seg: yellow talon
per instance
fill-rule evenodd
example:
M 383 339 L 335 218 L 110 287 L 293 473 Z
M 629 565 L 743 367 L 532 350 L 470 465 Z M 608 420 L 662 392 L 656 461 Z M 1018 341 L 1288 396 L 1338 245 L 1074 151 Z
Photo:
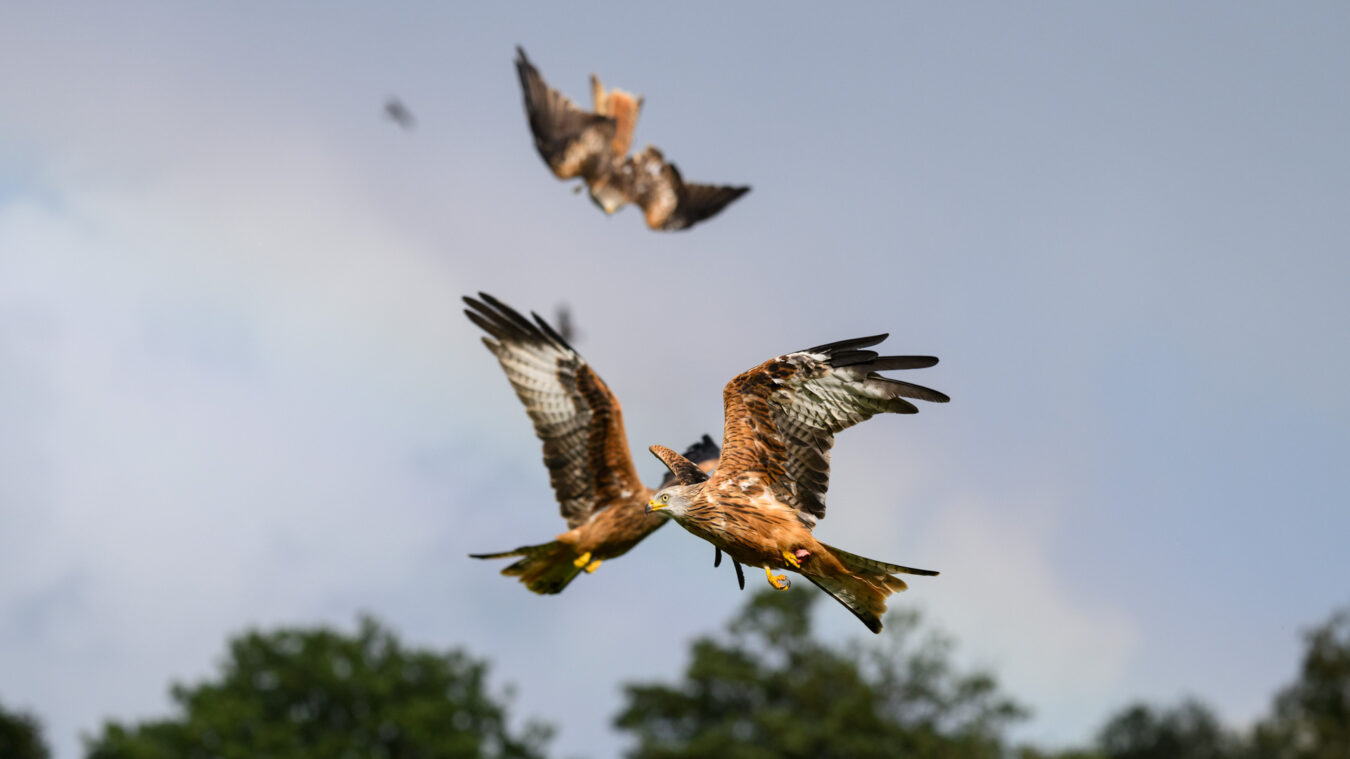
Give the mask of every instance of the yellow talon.
M 793 552 L 785 550 L 781 552 L 781 554 L 787 563 L 791 566 L 797 569 L 801 569 L 801 564 Z
M 790 587 L 790 582 L 785 575 L 774 575 L 770 567 L 766 565 L 764 569 L 770 585 L 777 590 L 785 590 Z
M 573 561 L 575 567 L 581 568 L 587 566 L 591 561 L 591 552 L 586 552 Z
M 601 564 L 603 560 L 597 559 L 590 562 L 585 568 L 586 573 L 593 573 Z

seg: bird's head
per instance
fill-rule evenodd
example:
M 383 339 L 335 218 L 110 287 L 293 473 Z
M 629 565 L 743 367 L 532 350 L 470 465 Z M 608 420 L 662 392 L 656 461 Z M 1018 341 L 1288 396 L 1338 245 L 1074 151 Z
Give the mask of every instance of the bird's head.
M 646 513 L 660 513 L 677 519 L 683 517 L 692 500 L 693 493 L 700 485 L 673 485 L 656 492 L 649 501 L 645 509 Z

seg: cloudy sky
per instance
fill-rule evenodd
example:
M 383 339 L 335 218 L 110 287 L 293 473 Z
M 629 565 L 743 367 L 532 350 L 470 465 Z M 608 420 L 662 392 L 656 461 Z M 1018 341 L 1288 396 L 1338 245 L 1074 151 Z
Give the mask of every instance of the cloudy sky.
M 559 723 L 558 755 L 614 756 L 623 740 L 608 729 L 625 681 L 675 676 L 692 637 L 717 631 L 744 598 L 704 544 L 673 527 L 554 598 L 540 598 L 464 554 L 544 541 L 562 528 L 527 420 L 457 301 L 481 289 L 528 310 L 571 304 L 585 354 L 624 401 L 632 444 L 680 446 L 721 426 L 720 385 L 765 357 L 822 342 L 889 330 L 892 352 L 939 354 L 943 363 L 912 378 L 950 393 L 952 404 L 865 424 L 840 436 L 823 539 L 864 555 L 944 570 L 892 604 L 918 607 L 959 640 L 962 661 L 989 667 L 1037 712 L 1020 736 L 1056 745 L 1081 740 L 1127 699 L 1199 695 L 1238 725 L 1254 718 L 1295 671 L 1300 631 L 1350 601 L 1344 469 L 1350 454 L 1349 258 L 1350 11 L 1343 5 L 1210 3 L 1002 5 L 886 4 L 838 9 L 767 4 L 555 7 L 261 3 L 7 8 L 0 29 L 0 704 L 36 711 L 63 759 L 106 717 L 132 721 L 165 713 L 168 682 L 209 676 L 228 636 L 252 625 L 352 623 L 370 610 L 418 645 L 462 645 L 493 660 L 496 684 L 517 686 L 516 712 Z M 755 190 L 710 224 L 673 236 L 649 233 L 631 208 L 609 219 L 549 175 L 530 145 L 511 59 L 519 42 L 554 85 L 582 99 L 588 73 L 647 96 L 635 143 L 657 143 L 693 181 L 749 183 Z M 821 604 L 818 623 L 831 639 L 868 635 L 842 608 Z M 407 102 L 419 124 L 405 133 L 379 112 L 391 94 Z M 660 465 L 642 454 L 639 469 L 654 482 Z

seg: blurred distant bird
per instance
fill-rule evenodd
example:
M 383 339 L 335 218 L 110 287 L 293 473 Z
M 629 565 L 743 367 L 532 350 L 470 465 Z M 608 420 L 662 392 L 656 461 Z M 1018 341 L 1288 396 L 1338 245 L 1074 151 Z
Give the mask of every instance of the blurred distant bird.
M 590 76 L 595 111 L 584 111 L 564 95 L 549 87 L 519 46 L 516 64 L 524 94 L 525 106 L 536 148 L 555 175 L 561 179 L 582 178 L 594 203 L 610 215 L 629 202 L 642 207 L 647 225 L 654 230 L 671 231 L 685 229 L 713 216 L 750 190 L 748 186 L 721 186 L 686 183 L 674 164 L 666 162 L 660 151 L 650 146 L 634 156 L 626 156 L 643 99 L 619 89 L 606 90 L 596 76 Z
M 577 333 L 572 321 L 571 312 L 570 308 L 564 304 L 557 307 L 556 312 L 557 331 L 564 341 L 570 343 L 576 342 Z
M 669 514 L 690 532 L 710 542 L 744 565 L 762 567 L 772 587 L 782 590 L 790 586 L 786 575 L 774 575 L 772 569 L 791 569 L 802 574 L 849 609 L 874 632 L 880 632 L 886 597 L 907 587 L 895 574 L 934 575 L 938 572 L 891 564 L 851 554 L 817 541 L 811 532 L 818 518 L 823 518 L 833 435 L 879 413 L 916 413 L 918 409 L 905 398 L 946 403 L 948 396 L 928 388 L 881 376 L 879 371 L 924 368 L 937 364 L 937 358 L 921 356 L 881 356 L 867 348 L 885 340 L 885 334 L 819 346 L 773 358 L 731 380 L 724 389 L 724 448 L 711 476 L 701 467 L 666 447 L 652 446 L 651 451 L 665 463 L 680 483 L 660 490 L 648 503 L 648 511 Z
M 401 101 L 397 98 L 391 98 L 384 104 L 384 111 L 387 117 L 395 123 L 406 130 L 411 130 L 415 125 L 415 119 L 413 115 Z
M 667 521 L 664 515 L 647 513 L 644 507 L 654 492 L 640 482 L 629 451 L 619 402 L 596 373 L 548 323 L 533 313 L 533 322 L 486 293 L 479 293 L 479 299 L 465 297 L 467 317 L 491 336 L 483 341 L 498 359 L 533 422 L 537 436 L 543 441 L 544 459 L 561 511 L 570 529 L 548 544 L 521 547 L 507 552 L 470 555 L 482 559 L 521 557 L 501 574 L 518 577 L 531 591 L 544 594 L 558 594 L 583 570 L 593 573 L 603 560 L 621 556 Z M 684 453 L 693 466 L 714 466 L 720 450 L 707 434 Z M 675 481 L 668 475 L 662 487 Z

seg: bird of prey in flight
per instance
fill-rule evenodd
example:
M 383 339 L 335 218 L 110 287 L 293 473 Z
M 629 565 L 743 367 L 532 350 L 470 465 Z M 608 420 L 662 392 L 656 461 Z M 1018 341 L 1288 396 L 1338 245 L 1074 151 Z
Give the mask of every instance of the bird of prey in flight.
M 400 99 L 393 97 L 386 101 L 384 108 L 385 115 L 392 121 L 401 127 L 406 130 L 411 130 L 415 125 L 415 119 L 412 113 L 403 103 Z
M 500 363 L 527 412 L 543 445 L 544 462 L 568 529 L 551 542 L 498 553 L 470 555 L 475 559 L 519 558 L 501 572 L 505 575 L 518 577 L 532 591 L 543 594 L 559 594 L 581 571 L 594 572 L 604 560 L 621 556 L 666 522 L 665 515 L 648 513 L 645 506 L 655 493 L 640 481 L 632 461 L 619 402 L 594 370 L 549 324 L 534 313 L 532 321 L 490 295 L 481 292 L 478 299 L 465 297 L 467 317 L 489 335 L 482 340 Z M 683 454 L 692 466 L 711 469 L 721 451 L 707 434 Z M 661 488 L 675 481 L 668 475 Z
M 582 178 L 595 204 L 610 215 L 629 202 L 641 207 L 647 224 L 653 230 L 670 231 L 686 229 L 721 212 L 726 206 L 749 191 L 749 187 L 686 183 L 675 164 L 666 161 L 661 152 L 651 145 L 635 155 L 627 156 L 643 99 L 616 88 L 607 91 L 596 76 L 590 76 L 594 111 L 586 111 L 547 84 L 519 46 L 516 65 L 524 95 L 525 106 L 535 146 L 553 173 L 560 179 Z
M 896 574 L 931 575 L 935 572 L 864 558 L 822 543 L 811 533 L 818 519 L 823 518 L 833 435 L 879 413 L 916 413 L 918 409 L 906 398 L 945 403 L 949 397 L 937 391 L 880 375 L 880 371 L 925 368 L 937 364 L 937 358 L 924 356 L 881 356 L 867 348 L 885 340 L 885 334 L 818 346 L 771 359 L 733 378 L 724 388 L 724 447 L 712 474 L 668 448 L 653 445 L 650 450 L 667 465 L 680 483 L 660 490 L 648 503 L 649 512 L 669 514 L 691 533 L 706 540 L 742 564 L 763 568 L 771 586 L 782 591 L 790 585 L 786 575 L 774 575 L 774 568 L 799 572 L 846 607 L 874 632 L 880 632 L 888 595 L 908 587 Z

